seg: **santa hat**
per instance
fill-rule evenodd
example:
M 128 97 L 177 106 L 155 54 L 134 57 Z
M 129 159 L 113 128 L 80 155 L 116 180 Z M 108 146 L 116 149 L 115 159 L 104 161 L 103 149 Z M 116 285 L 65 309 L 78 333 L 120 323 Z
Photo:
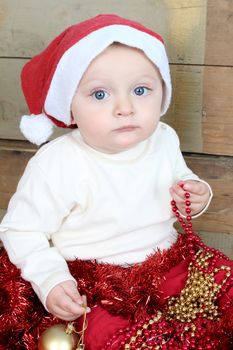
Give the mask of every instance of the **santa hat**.
M 30 60 L 24 67 L 21 75 L 23 92 L 29 108 L 31 115 L 24 115 L 21 120 L 20 124 L 20 128 L 24 136 L 33 143 L 39 145 L 47 141 L 52 133 L 54 125 L 61 127 L 70 128 L 74 127 L 71 117 L 71 102 L 78 85 L 85 71 L 93 59 L 105 49 L 114 42 L 118 42 L 133 47 L 143 50 L 145 54 L 158 68 L 164 82 L 163 99 L 161 111 L 161 115 L 165 114 L 169 106 L 171 98 L 171 83 L 169 65 L 165 49 L 163 40 L 160 35 L 134 21 L 122 18 L 116 15 L 100 15 L 68 28 L 52 41 L 48 47 L 41 53 Z

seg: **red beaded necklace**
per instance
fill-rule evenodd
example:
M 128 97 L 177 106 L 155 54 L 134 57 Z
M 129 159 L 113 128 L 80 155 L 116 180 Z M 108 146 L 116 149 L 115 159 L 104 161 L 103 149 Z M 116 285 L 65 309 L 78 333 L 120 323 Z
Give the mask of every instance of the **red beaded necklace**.
M 185 191 L 186 219 L 183 218 L 178 209 L 174 200 L 171 201 L 172 210 L 176 216 L 187 238 L 191 261 L 188 268 L 188 276 L 185 286 L 182 290 L 179 297 L 170 297 L 164 310 L 158 310 L 154 315 L 148 316 L 145 320 L 141 320 L 126 329 L 120 329 L 105 345 L 102 350 L 114 349 L 125 350 L 156 350 L 160 349 L 165 350 L 186 350 L 193 349 L 197 350 L 210 349 L 220 349 L 222 340 L 217 337 L 211 339 L 208 335 L 208 329 L 217 321 L 220 314 L 230 305 L 231 301 L 220 308 L 217 305 L 216 300 L 226 291 L 233 279 L 230 273 L 230 267 L 226 266 L 215 267 L 217 260 L 221 258 L 229 260 L 224 254 L 213 248 L 207 247 L 197 235 L 193 232 L 191 210 L 190 194 Z M 215 283 L 215 277 L 220 271 L 225 273 L 220 283 Z

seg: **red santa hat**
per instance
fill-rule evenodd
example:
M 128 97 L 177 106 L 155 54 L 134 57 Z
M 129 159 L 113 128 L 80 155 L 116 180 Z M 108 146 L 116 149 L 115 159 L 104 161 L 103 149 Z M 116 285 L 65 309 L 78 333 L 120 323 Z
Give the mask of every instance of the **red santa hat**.
M 161 115 L 165 114 L 169 106 L 171 98 L 171 83 L 169 65 L 162 37 L 158 34 L 138 23 L 118 16 L 109 14 L 111 15 L 100 15 L 80 23 L 74 25 L 68 28 L 52 41 L 44 51 L 30 60 L 23 68 L 21 76 L 23 92 L 31 114 L 23 116 L 20 123 L 20 128 L 24 136 L 33 143 L 39 145 L 47 141 L 52 133 L 54 125 L 61 127 L 70 128 L 74 127 L 71 122 L 71 102 L 78 85 L 85 71 L 93 59 L 105 49 L 114 42 L 118 42 L 133 47 L 143 50 L 145 54 L 158 68 L 164 82 L 163 99 L 161 111 Z

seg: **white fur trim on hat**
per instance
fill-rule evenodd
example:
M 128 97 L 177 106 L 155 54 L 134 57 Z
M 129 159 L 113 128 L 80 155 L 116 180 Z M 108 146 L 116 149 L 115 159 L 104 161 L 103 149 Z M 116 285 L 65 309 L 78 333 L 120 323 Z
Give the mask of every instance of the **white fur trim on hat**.
M 45 142 L 46 142 L 53 132 L 54 123 L 43 113 L 38 115 L 31 114 L 33 115 L 26 115 L 22 116 L 20 123 L 20 129 L 23 134 L 27 140 L 28 139 L 31 142 L 39 146 L 40 145 Z

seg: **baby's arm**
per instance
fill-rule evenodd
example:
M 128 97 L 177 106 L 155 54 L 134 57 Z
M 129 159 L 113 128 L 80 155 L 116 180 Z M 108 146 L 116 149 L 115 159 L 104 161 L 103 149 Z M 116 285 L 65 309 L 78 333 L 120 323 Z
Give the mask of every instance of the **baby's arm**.
M 86 303 L 85 298 L 81 297 L 78 293 L 75 280 L 71 274 L 64 258 L 58 250 L 49 244 L 50 233 L 58 231 L 62 221 L 69 213 L 69 207 L 65 202 L 49 185 L 37 164 L 33 160 L 27 167 L 24 174 L 19 183 L 17 191 L 11 199 L 7 214 L 4 218 L 0 227 L 1 238 L 11 261 L 14 264 L 21 270 L 22 277 L 29 282 L 45 307 L 57 317 L 70 319 L 76 317 L 83 312 L 83 308 L 71 306 L 70 305 L 81 298 L 81 304 Z M 72 287 L 70 292 L 67 285 Z
M 46 301 L 46 306 L 49 312 L 60 319 L 68 321 L 72 321 L 84 314 L 85 308 L 87 312 L 90 312 L 90 309 L 85 307 L 87 303 L 85 295 L 81 296 L 78 291 L 76 285 L 73 281 L 66 281 L 59 284 L 52 289 L 48 295 Z

